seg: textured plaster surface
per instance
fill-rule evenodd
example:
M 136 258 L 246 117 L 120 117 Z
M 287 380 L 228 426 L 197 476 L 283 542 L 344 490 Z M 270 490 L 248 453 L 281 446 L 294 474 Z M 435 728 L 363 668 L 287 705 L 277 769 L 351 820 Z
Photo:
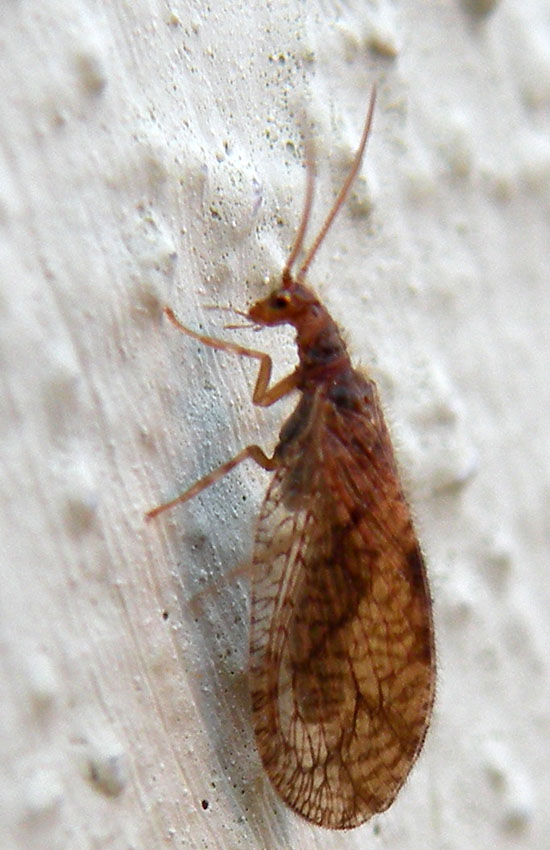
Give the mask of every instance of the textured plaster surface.
M 4 2 L 0 24 L 0 660 L 3 688 L 0 734 L 0 844 L 5 850 L 75 848 L 412 848 L 544 850 L 550 846 L 549 522 L 550 472 L 550 302 L 547 261 L 550 205 L 550 5 L 544 0 L 413 2 L 180 2 Z M 310 272 L 311 281 L 345 330 L 354 360 L 373 373 L 379 383 L 428 562 L 434 599 L 439 667 L 435 715 L 423 754 L 391 810 L 344 836 L 313 828 L 288 811 L 271 790 L 256 754 L 247 712 L 247 580 L 226 576 L 246 563 L 267 475 L 246 465 L 190 504 L 146 526 L 142 511 L 175 493 L 252 441 L 271 449 L 289 404 L 261 413 L 250 404 L 253 364 L 199 347 L 161 320 L 160 306 L 168 302 L 187 325 L 272 351 L 278 376 L 292 367 L 294 354 L 289 334 L 222 329 L 231 318 L 208 305 L 246 308 L 281 267 L 298 220 L 304 183 L 302 132 L 315 139 L 319 177 L 314 219 L 318 224 L 350 164 L 374 79 L 380 88 L 373 133 L 360 179 Z

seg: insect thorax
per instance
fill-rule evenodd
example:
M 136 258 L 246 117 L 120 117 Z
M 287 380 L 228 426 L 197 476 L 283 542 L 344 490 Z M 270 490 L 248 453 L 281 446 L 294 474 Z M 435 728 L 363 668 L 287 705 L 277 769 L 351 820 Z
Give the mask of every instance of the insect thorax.
M 332 383 L 340 374 L 352 369 L 344 340 L 337 327 L 327 312 L 316 328 L 309 327 L 297 328 L 297 344 L 300 363 L 300 376 L 299 389 L 305 389 L 309 383 L 313 383 L 317 386 L 324 383 Z

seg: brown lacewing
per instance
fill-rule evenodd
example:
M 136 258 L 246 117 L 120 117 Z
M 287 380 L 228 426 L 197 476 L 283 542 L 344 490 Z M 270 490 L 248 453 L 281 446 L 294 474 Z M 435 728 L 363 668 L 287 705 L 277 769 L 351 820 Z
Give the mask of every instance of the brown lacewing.
M 392 803 L 421 749 L 429 723 L 434 693 L 435 664 L 431 603 L 423 559 L 399 478 L 389 435 L 373 380 L 353 367 L 339 329 L 304 278 L 309 267 L 345 199 L 359 169 L 371 127 L 376 93 L 373 89 L 360 143 L 349 173 L 325 221 L 295 274 L 292 269 L 301 251 L 312 205 L 314 178 L 311 156 L 307 160 L 307 183 L 304 210 L 295 241 L 275 291 L 249 308 L 246 317 L 258 327 L 288 323 L 295 328 L 299 362 L 293 373 L 271 386 L 272 359 L 268 354 L 199 334 L 181 325 L 169 307 L 163 312 L 178 329 L 211 348 L 259 360 L 259 371 L 252 399 L 255 405 L 269 406 L 296 389 L 300 395 L 296 408 L 284 425 L 272 458 L 256 445 L 249 446 L 176 498 L 147 512 L 148 519 L 194 497 L 248 457 L 273 474 L 258 520 L 251 571 L 250 685 L 253 723 L 258 749 L 270 780 L 284 801 L 304 818 L 325 828 L 344 829 L 357 826 Z

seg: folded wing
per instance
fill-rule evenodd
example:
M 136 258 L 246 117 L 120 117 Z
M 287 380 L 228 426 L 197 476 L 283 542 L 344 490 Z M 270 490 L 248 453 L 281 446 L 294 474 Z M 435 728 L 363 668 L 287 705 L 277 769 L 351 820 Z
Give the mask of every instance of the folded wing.
M 287 804 L 313 823 L 332 828 L 351 828 L 388 807 L 403 783 L 423 742 L 433 701 L 434 659 L 431 614 L 424 565 L 395 467 L 389 436 L 384 422 L 372 415 L 373 407 L 360 410 L 343 409 L 326 400 L 315 406 L 316 420 L 284 452 L 265 499 L 260 516 L 253 562 L 250 672 L 254 727 L 259 751 L 270 779 Z

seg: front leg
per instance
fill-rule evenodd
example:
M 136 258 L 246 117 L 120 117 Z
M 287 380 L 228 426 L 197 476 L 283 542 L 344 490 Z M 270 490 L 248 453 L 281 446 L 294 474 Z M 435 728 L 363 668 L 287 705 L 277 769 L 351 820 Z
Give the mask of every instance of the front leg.
M 267 353 L 248 348 L 237 344 L 200 334 L 186 327 L 179 321 L 170 307 L 164 307 L 163 310 L 167 317 L 177 329 L 194 339 L 212 348 L 259 360 L 260 366 L 252 398 L 254 404 L 264 407 L 270 406 L 296 388 L 298 379 L 298 370 L 296 370 L 269 388 L 272 371 L 272 359 Z

